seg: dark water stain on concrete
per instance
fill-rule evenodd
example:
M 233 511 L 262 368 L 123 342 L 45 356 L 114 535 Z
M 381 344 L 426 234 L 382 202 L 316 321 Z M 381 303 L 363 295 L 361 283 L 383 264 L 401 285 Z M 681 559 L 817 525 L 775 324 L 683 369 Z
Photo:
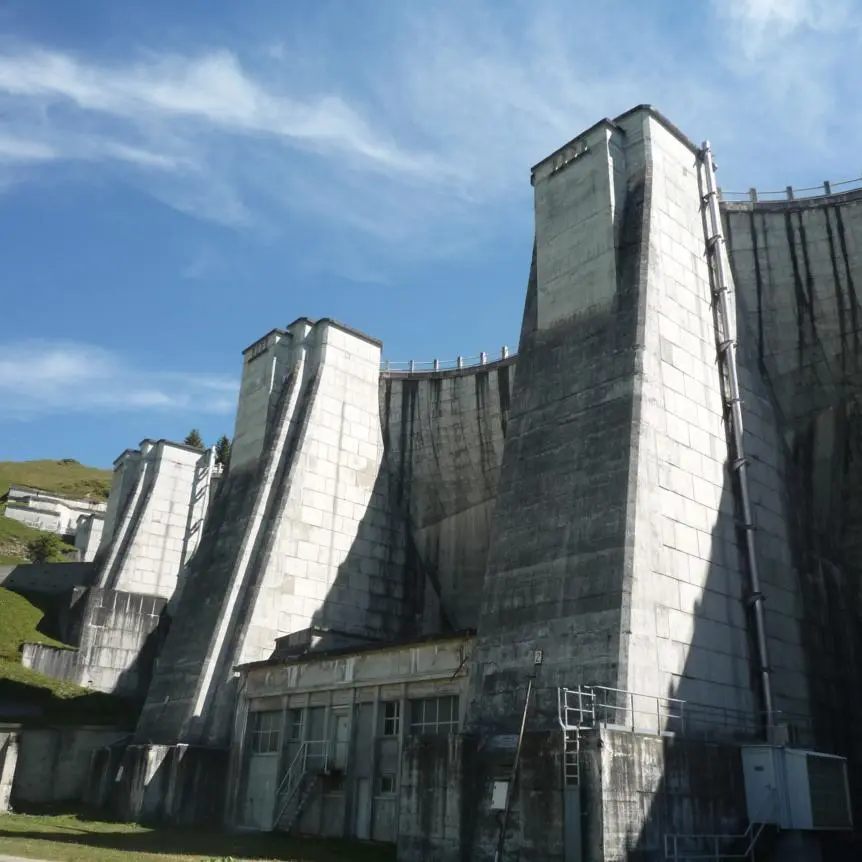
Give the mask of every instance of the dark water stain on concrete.
M 793 275 L 794 290 L 797 324 L 797 345 L 798 357 L 801 364 L 806 345 L 804 326 L 804 313 L 806 301 L 797 254 L 796 243 L 791 213 L 789 211 L 784 213 L 786 234 Z
M 847 339 L 844 292 L 839 271 L 833 230 L 828 207 L 822 210 L 824 216 L 831 268 L 836 302 L 841 350 L 841 365 L 842 373 L 846 373 L 847 347 Z
M 858 356 L 860 348 L 859 315 L 859 301 L 854 282 L 848 251 L 843 214 L 840 206 L 835 206 L 834 211 L 837 223 L 839 242 L 843 260 L 848 291 L 849 304 L 854 345 L 854 354 Z

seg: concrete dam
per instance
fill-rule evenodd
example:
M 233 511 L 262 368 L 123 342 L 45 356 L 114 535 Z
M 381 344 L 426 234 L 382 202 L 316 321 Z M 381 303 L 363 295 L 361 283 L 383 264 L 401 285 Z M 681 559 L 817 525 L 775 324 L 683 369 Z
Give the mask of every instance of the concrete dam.
M 393 370 L 381 361 L 382 342 L 339 322 L 302 318 L 268 333 L 245 350 L 230 466 L 217 477 L 210 455 L 151 440 L 119 460 L 93 578 L 76 589 L 76 602 L 107 602 L 111 593 L 159 598 L 121 655 L 87 622 L 85 662 L 129 665 L 143 637 L 133 674 L 147 692 L 132 741 L 94 754 L 87 798 L 123 817 L 375 840 L 396 844 L 400 860 L 531 860 L 856 859 L 861 851 L 852 828 L 862 812 L 862 440 L 859 421 L 859 286 L 862 282 L 862 190 L 802 199 L 726 201 L 718 193 L 713 156 L 651 107 L 641 106 L 587 130 L 532 168 L 536 240 L 525 252 L 526 295 L 518 354 L 488 357 L 469 367 Z

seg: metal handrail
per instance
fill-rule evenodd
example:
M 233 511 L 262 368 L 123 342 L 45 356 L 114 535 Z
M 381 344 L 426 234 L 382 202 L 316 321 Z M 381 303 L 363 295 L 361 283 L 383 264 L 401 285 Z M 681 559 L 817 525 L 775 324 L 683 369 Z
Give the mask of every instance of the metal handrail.
M 475 356 L 459 356 L 454 359 L 408 360 L 381 360 L 380 371 L 389 372 L 414 373 L 424 373 L 430 371 L 437 371 L 454 370 L 468 367 L 481 366 L 493 362 L 504 360 L 512 357 L 507 346 L 503 346 L 500 350 L 498 358 L 489 358 L 489 353 L 483 352 Z
M 573 730 L 596 726 L 628 727 L 632 731 L 645 729 L 642 725 L 655 723 L 657 732 L 672 732 L 684 736 L 698 738 L 759 736 L 766 714 L 752 711 L 735 710 L 724 706 L 701 704 L 683 699 L 650 695 L 604 686 L 582 686 L 558 689 L 558 723 L 563 731 Z M 811 717 L 777 711 L 773 711 L 773 720 L 787 723 L 806 739 L 814 737 Z M 571 705 L 571 699 L 577 696 L 577 705 Z
M 685 700 L 646 694 L 604 686 L 579 686 L 573 689 L 559 689 L 559 720 L 563 730 L 572 730 L 594 725 L 613 726 L 626 726 L 633 730 L 638 729 L 637 716 L 646 716 L 656 721 L 656 733 L 664 732 L 665 722 L 679 721 L 682 730 L 685 724 Z M 568 699 L 570 694 L 578 695 L 578 706 L 570 706 Z M 649 702 L 649 708 L 638 708 L 637 704 L 643 701 Z M 573 724 L 568 718 L 574 714 L 579 720 Z M 589 724 L 585 723 L 584 718 L 592 719 Z
M 722 200 L 749 200 L 753 202 L 760 200 L 794 200 L 801 194 L 802 198 L 829 196 L 835 193 L 835 189 L 846 186 L 854 186 L 862 189 L 862 177 L 835 182 L 825 181 L 821 184 L 816 186 L 796 188 L 788 185 L 784 189 L 763 191 L 753 188 L 743 192 L 727 191 L 723 189 L 718 190 Z
M 673 833 L 665 834 L 665 858 L 671 862 L 676 862 L 681 859 L 688 860 L 710 860 L 749 859 L 752 854 L 761 835 L 766 827 L 771 821 L 755 819 L 749 821 L 746 830 L 742 833 L 730 833 L 726 834 L 716 833 L 699 834 L 695 833 Z M 712 843 L 712 849 L 709 853 L 689 852 L 684 852 L 680 855 L 679 843 L 687 841 L 691 842 Z M 721 844 L 730 842 L 745 842 L 745 849 L 739 853 L 731 853 L 721 849 Z M 763 808 L 772 808 L 771 804 Z
M 278 824 L 300 784 L 302 778 L 306 772 L 308 742 L 302 742 L 296 754 L 288 767 L 276 793 L 275 799 L 277 803 L 284 795 L 284 800 L 274 821 L 274 826 Z

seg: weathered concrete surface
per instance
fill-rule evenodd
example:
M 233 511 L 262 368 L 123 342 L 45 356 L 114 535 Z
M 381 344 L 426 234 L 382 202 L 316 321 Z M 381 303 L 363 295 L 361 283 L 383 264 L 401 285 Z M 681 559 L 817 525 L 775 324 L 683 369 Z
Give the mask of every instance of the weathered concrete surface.
M 814 726 L 818 746 L 848 755 L 857 820 L 862 814 L 862 798 L 856 790 L 862 780 L 862 686 L 847 679 L 862 680 L 862 605 L 859 600 L 862 571 L 862 512 L 859 384 L 862 377 L 859 294 L 862 277 L 862 193 L 857 192 L 803 200 L 722 205 L 737 292 L 740 327 L 748 346 L 748 368 L 759 368 L 775 410 L 782 436 L 780 444 L 760 450 L 762 461 L 780 456 L 793 528 L 784 540 L 775 542 L 773 556 L 782 555 L 785 568 L 788 554 L 799 575 L 803 621 L 800 659 L 811 686 Z M 774 625 L 776 617 L 770 584 L 767 624 Z
M 56 595 L 70 592 L 76 587 L 92 584 L 97 570 L 92 562 L 76 562 L 74 563 L 36 563 L 0 566 L 0 585 L 15 592 L 26 593 L 38 593 Z
M 479 725 L 518 721 L 517 692 L 531 669 L 534 648 L 544 649 L 539 699 L 558 685 L 601 684 L 657 698 L 672 696 L 738 715 L 750 729 L 760 708 L 751 672 L 750 629 L 743 602 L 749 586 L 737 539 L 735 494 L 726 470 L 727 450 L 702 216 L 698 159 L 694 148 L 652 111 L 636 110 L 612 123 L 601 124 L 534 169 L 537 235 L 535 276 L 529 287 L 476 648 L 472 722 Z M 771 574 L 786 598 L 776 602 L 781 618 L 769 635 L 787 642 L 777 674 L 788 671 L 779 688 L 799 708 L 808 698 L 800 666 L 797 588 L 794 573 L 775 550 Z M 775 456 L 758 475 L 760 511 L 776 542 L 787 536 Z M 751 430 L 760 441 L 775 435 L 768 409 L 766 419 Z M 547 721 L 554 704 L 541 711 Z
M 416 555 L 418 567 L 438 585 L 445 620 L 454 630 L 477 625 L 483 578 L 489 546 L 491 518 L 496 501 L 515 363 L 513 358 L 474 368 L 416 374 L 381 374 L 381 421 L 383 428 L 386 465 L 390 481 L 389 493 L 409 522 L 412 541 L 410 550 Z
M 88 777 L 91 755 L 96 751 L 129 736 L 126 732 L 108 728 L 73 727 L 69 728 L 27 728 L 19 734 L 18 762 L 15 770 L 12 797 L 13 806 L 19 803 L 45 803 L 79 801 L 83 799 Z
M 740 299 L 740 317 L 745 319 L 755 339 L 758 359 L 763 365 L 787 427 L 802 427 L 820 411 L 835 405 L 844 397 L 858 391 L 862 376 L 862 314 L 858 292 L 862 283 L 862 191 L 803 200 L 755 203 L 725 203 L 722 207 L 737 293 Z
M 415 620 L 405 602 L 403 530 L 399 531 L 380 480 L 383 447 L 378 406 L 379 343 L 329 321 L 310 322 L 302 318 L 288 328 L 292 352 L 287 378 L 270 381 L 274 398 L 267 394 L 268 418 L 259 464 L 252 470 L 243 459 L 233 463 L 207 522 L 202 550 L 194 559 L 176 613 L 183 622 L 170 633 L 137 731 L 140 740 L 227 742 L 233 707 L 230 679 L 235 664 L 268 658 L 278 637 L 313 627 L 368 640 L 397 637 Z M 271 351 L 281 350 L 282 340 L 246 354 L 246 364 L 261 362 L 269 367 Z M 246 424 L 248 410 L 241 405 L 237 425 Z
M 100 549 L 97 556 L 99 587 L 172 598 L 183 575 L 185 563 L 194 551 L 201 534 L 199 524 L 205 514 L 212 475 L 213 453 L 164 440 L 143 440 L 139 450 L 127 450 L 117 459 Z
M 87 784 L 88 790 L 85 800 L 88 804 L 108 809 L 121 820 L 146 823 L 165 823 L 175 825 L 220 825 L 223 816 L 227 751 L 183 745 L 167 746 L 163 745 L 147 746 L 130 745 L 124 748 L 103 748 L 96 751 L 92 759 Z
M 90 587 L 77 587 L 72 593 L 67 610 L 63 613 L 62 632 L 64 641 L 77 648 L 71 651 L 37 644 L 24 644 L 22 651 L 22 664 L 52 677 L 63 679 L 97 690 L 143 700 L 151 679 L 153 665 L 164 636 L 167 621 L 163 614 L 166 604 L 165 598 Z
M 16 770 L 19 746 L 19 726 L 0 725 L 0 814 L 9 811 L 13 784 Z
M 583 754 L 586 817 L 584 842 L 588 859 L 615 860 L 630 859 L 659 861 L 665 859 L 665 834 L 707 835 L 719 833 L 728 836 L 722 848 L 726 853 L 739 852 L 741 841 L 730 836 L 741 836 L 748 825 L 740 748 L 736 746 L 618 732 L 604 729 L 586 738 Z M 681 845 L 681 850 L 692 849 Z

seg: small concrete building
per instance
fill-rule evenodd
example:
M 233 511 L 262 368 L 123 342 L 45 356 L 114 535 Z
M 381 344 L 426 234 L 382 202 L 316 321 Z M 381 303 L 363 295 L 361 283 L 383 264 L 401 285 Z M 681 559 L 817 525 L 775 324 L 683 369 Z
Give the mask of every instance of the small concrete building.
M 103 515 L 107 507 L 104 501 L 76 498 L 19 485 L 12 485 L 6 496 L 6 517 L 16 520 L 30 527 L 64 536 L 75 535 L 80 516 Z
M 416 773 L 407 750 L 412 737 L 451 737 L 453 742 L 462 729 L 471 632 L 396 644 L 355 646 L 289 657 L 289 647 L 280 642 L 272 659 L 239 666 L 240 690 L 231 758 L 232 780 L 228 780 L 228 821 L 238 829 L 295 831 L 302 833 L 395 842 L 401 834 L 411 832 L 411 790 Z

